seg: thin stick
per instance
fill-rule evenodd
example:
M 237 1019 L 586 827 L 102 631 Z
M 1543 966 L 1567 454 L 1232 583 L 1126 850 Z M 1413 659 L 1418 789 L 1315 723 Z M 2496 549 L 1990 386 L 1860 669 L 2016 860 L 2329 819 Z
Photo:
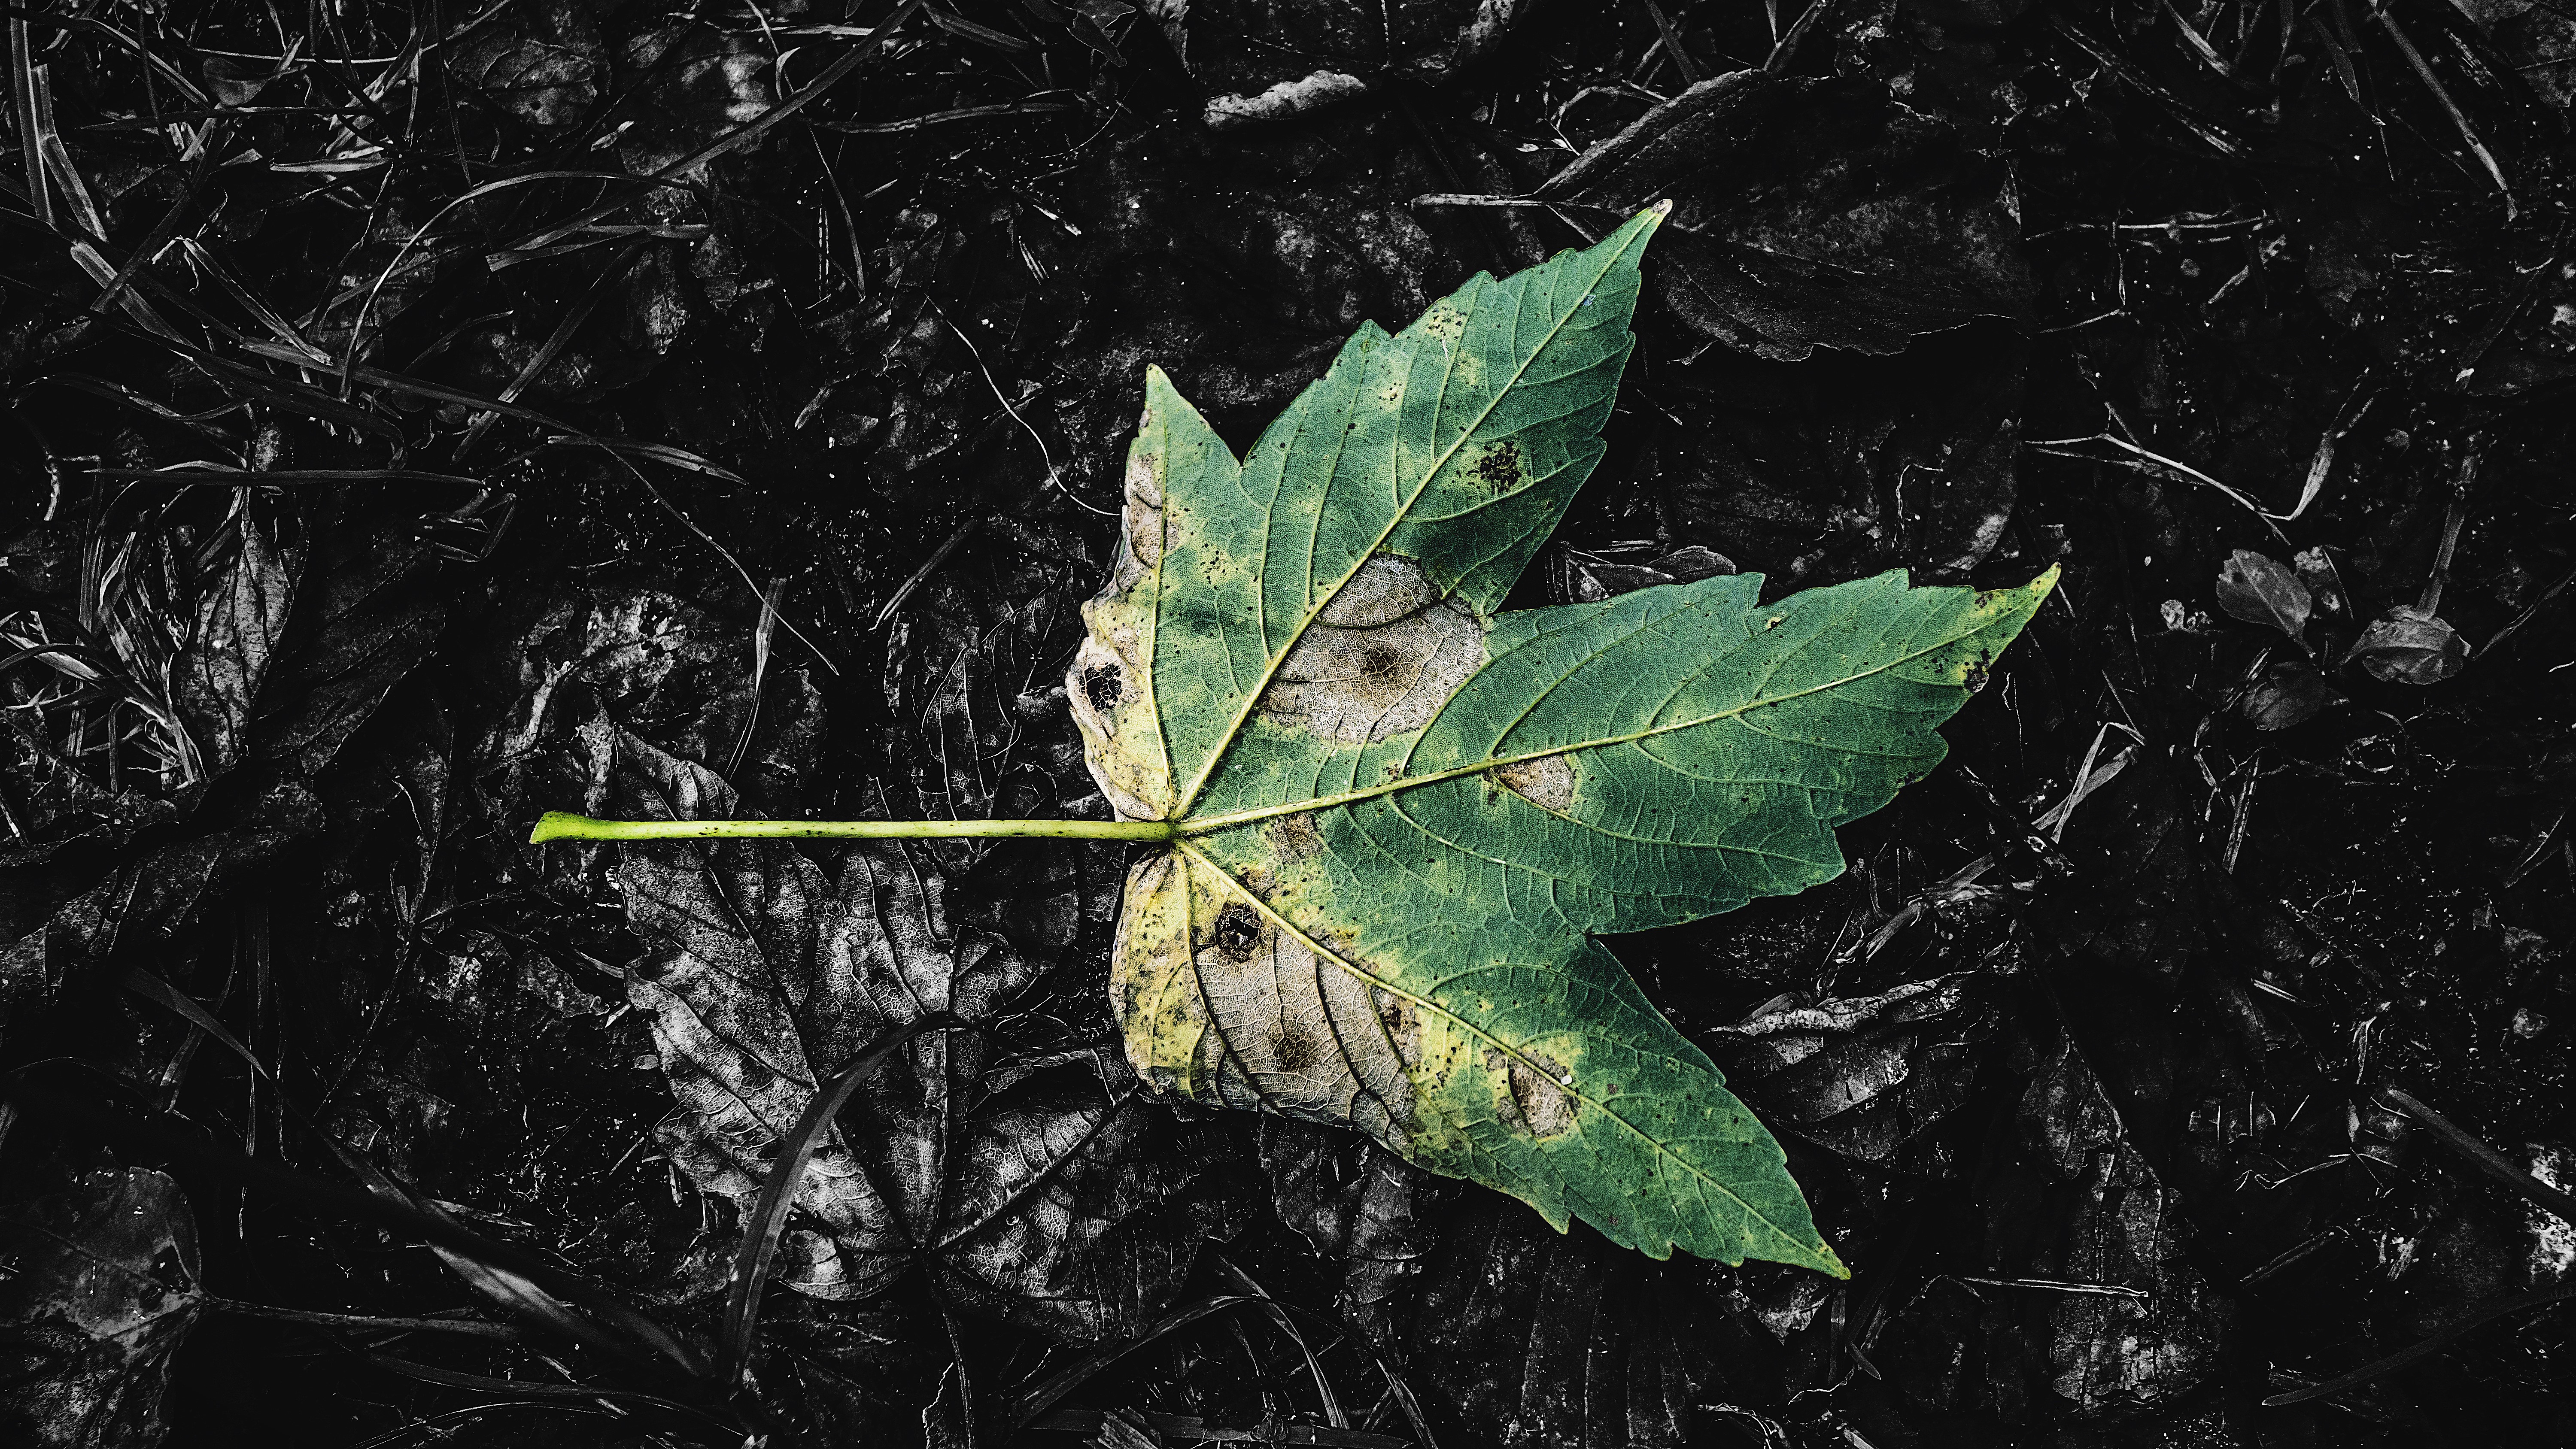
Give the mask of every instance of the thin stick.
M 2386 8 L 2374 7 L 2372 12 L 2451 119 L 2468 149 L 2474 154 L 2502 195 L 2508 223 L 2518 217 L 2518 207 L 2500 164 L 2472 129 L 2470 123 L 2419 51 Z

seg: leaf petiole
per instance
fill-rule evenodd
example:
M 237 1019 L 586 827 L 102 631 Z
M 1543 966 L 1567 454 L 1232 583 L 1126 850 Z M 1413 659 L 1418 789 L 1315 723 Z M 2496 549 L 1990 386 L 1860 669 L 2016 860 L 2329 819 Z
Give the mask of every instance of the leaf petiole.
M 558 839 L 631 840 L 705 839 L 715 838 L 780 839 L 996 838 L 1023 837 L 1167 842 L 1180 836 L 1180 827 L 1172 821 L 1008 820 L 808 821 L 779 819 L 606 821 L 560 811 L 543 814 L 529 837 L 532 844 Z

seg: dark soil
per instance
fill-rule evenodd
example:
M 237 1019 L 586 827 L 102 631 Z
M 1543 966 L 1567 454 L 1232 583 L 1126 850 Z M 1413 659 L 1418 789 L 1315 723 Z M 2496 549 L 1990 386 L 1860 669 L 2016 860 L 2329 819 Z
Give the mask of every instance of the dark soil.
M 1321 1445 L 2423 1445 L 2576 1442 L 2570 1355 L 2576 910 L 2576 539 L 2567 484 L 2576 342 L 2568 125 L 2576 15 L 2555 0 L 2060 0 L 1550 3 L 1058 0 L 68 5 L 11 8 L 11 158 L 0 169 L 0 751 L 1 1439 L 40 1444 L 1165 1444 L 1210 1437 Z M 993 1141 L 1078 1118 L 1150 1202 L 1078 1254 L 1034 1214 L 1019 1257 L 896 1245 L 832 1288 L 823 1237 L 791 1220 L 743 1390 L 712 1374 L 743 1213 L 693 1180 L 659 1123 L 687 1101 L 637 1000 L 652 966 L 605 848 L 523 844 L 539 810 L 607 809 L 637 739 L 668 786 L 720 778 L 740 813 L 970 817 L 1100 814 L 1061 683 L 1115 534 L 1121 460 L 1151 361 L 1242 447 L 1367 319 L 1398 327 L 1475 272 L 1523 268 L 1669 196 L 1607 457 L 1517 602 L 1581 599 L 1733 565 L 1785 592 L 1904 566 L 1923 581 L 2010 584 L 2062 563 L 2061 589 L 1955 723 L 1945 767 L 1843 836 L 1852 870 L 1830 886 L 1616 946 L 1780 1137 L 1852 1279 L 1637 1256 L 1335 1133 L 1243 1115 L 1097 1104 L 1119 847 L 946 843 L 903 856 L 1004 975 L 995 1052 L 938 1059 Z M 905 1107 L 861 1104 L 843 1130 L 901 1148 Z M 2273 1405 L 2419 1343 L 2430 1351 L 2320 1395 Z M 1837 1027 L 1744 1030 L 1821 1003 Z

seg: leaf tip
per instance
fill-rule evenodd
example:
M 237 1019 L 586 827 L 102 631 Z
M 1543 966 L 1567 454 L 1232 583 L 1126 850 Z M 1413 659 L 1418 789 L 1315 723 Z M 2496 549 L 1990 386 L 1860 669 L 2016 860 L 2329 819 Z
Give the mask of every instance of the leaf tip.
M 1667 197 L 1658 200 L 1646 208 L 1646 213 L 1654 217 L 1657 224 L 1669 217 L 1674 208 L 1674 201 Z
M 1981 608 L 2023 620 L 2031 616 L 2053 591 L 2062 574 L 2062 565 L 2053 564 L 2022 586 L 1983 591 L 1976 598 Z
M 1837 1280 L 1849 1281 L 1853 1275 L 1849 1267 L 1829 1245 L 1819 1238 L 1817 1242 L 1818 1260 L 1814 1265 L 1818 1270 Z

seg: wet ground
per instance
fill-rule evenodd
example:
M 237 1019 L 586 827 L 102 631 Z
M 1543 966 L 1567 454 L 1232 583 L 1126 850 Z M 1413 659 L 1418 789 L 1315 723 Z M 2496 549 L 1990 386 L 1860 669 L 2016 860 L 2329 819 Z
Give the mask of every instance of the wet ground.
M 2564 479 L 2576 319 L 2565 158 L 2576 21 L 2547 2 L 1687 5 L 998 4 L 696 6 L 519 0 L 477 11 L 113 6 L 12 20 L 15 160 L 0 181 L 5 556 L 0 994 L 11 1247 L 0 1417 L 52 1443 L 200 1442 L 249 1422 L 275 1443 L 1189 1443 L 1874 1446 L 2542 1444 L 2576 1437 L 2565 1373 L 2576 866 L 2576 541 Z M 1119 465 L 1151 361 L 1242 447 L 1366 320 L 1396 327 L 1475 272 L 1526 267 L 1668 197 L 1607 456 L 1515 602 L 1591 599 L 1723 562 L 1785 592 L 1905 566 L 1923 581 L 2013 584 L 2060 563 L 2062 588 L 1957 721 L 1944 769 L 1844 834 L 1847 876 L 1617 949 L 1773 1128 L 1854 1279 L 1640 1257 L 1327 1130 L 1121 1098 L 1101 983 L 1124 848 L 1013 841 L 732 856 L 713 882 L 618 870 L 605 849 L 520 843 L 544 808 L 964 817 L 1099 813 L 1060 685 L 1115 536 Z M 725 1289 L 772 1114 L 902 1014 L 877 997 L 808 1010 L 804 923 L 863 916 L 893 944 L 867 981 L 955 980 L 982 1046 L 914 1048 L 840 1128 L 890 1208 L 852 1223 L 786 1219 L 758 1333 L 728 1330 Z M 673 1023 L 717 1019 L 712 1035 L 801 1057 L 679 1071 Z M 657 976 L 671 933 L 718 916 L 703 981 Z

